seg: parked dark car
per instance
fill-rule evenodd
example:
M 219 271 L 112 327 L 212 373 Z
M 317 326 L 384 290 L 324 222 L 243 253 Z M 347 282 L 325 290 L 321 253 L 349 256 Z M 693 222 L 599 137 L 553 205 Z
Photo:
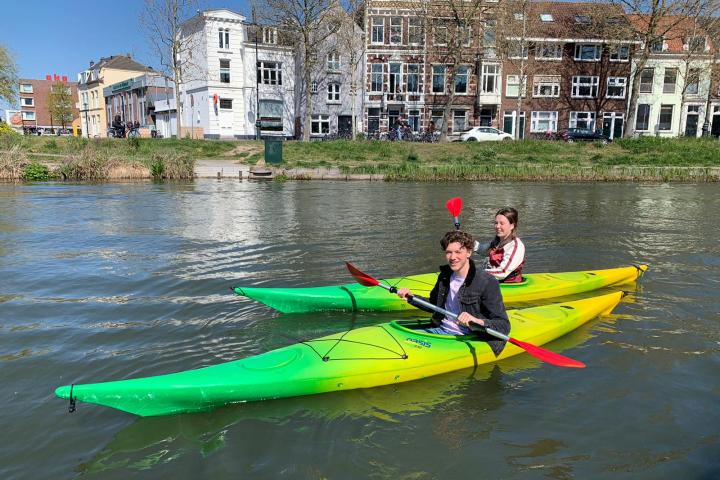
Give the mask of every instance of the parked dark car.
M 598 141 L 605 144 L 611 141 L 609 137 L 598 131 L 582 128 L 569 128 L 558 132 L 558 139 L 571 143 L 578 141 Z

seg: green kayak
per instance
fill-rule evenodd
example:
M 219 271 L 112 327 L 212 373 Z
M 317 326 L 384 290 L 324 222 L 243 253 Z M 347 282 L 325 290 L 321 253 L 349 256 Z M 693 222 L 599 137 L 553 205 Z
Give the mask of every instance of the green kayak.
M 302 288 L 271 288 L 238 286 L 233 288 L 236 293 L 262 303 L 284 313 L 293 313 L 336 310 L 391 311 L 415 309 L 397 296 L 388 295 L 384 290 L 372 287 L 365 287 L 354 283 L 345 285 Z M 531 302 L 590 291 L 609 286 L 633 282 L 647 270 L 647 265 L 636 265 L 610 269 L 555 273 L 532 273 L 524 275 L 524 282 L 512 284 L 501 284 L 501 291 L 505 305 Z M 414 294 L 427 297 L 437 278 L 437 273 L 429 273 L 396 278 L 381 279 L 383 283 L 400 288 L 409 288 Z
M 509 343 L 499 357 L 495 357 L 488 345 L 474 336 L 457 336 L 432 334 L 416 330 L 429 325 L 422 320 L 405 320 L 364 327 L 295 344 L 255 356 L 199 369 L 153 377 L 59 387 L 55 392 L 58 397 L 110 407 L 141 416 L 151 416 L 206 411 L 229 404 L 371 387 L 406 382 L 492 362 L 522 353 L 523 349 Z M 564 335 L 599 315 L 610 312 L 624 295 L 621 291 L 601 296 L 575 301 L 509 311 L 513 338 L 539 346 Z

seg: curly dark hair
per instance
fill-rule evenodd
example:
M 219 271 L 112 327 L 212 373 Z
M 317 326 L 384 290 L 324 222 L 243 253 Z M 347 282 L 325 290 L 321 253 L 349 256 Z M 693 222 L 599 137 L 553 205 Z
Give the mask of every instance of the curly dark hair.
M 440 244 L 443 250 L 447 249 L 447 246 L 452 243 L 457 242 L 467 249 L 472 252 L 474 247 L 474 240 L 471 234 L 461 231 L 454 230 L 446 233 L 440 241 Z

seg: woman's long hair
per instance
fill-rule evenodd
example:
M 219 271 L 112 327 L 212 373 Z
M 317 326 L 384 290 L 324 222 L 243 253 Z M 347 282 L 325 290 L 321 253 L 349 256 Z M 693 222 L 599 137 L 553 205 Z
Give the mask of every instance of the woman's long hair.
M 497 211 L 495 216 L 502 215 L 506 217 L 510 224 L 514 225 L 514 227 L 510 234 L 507 238 L 502 240 L 497 235 L 491 242 L 488 249 L 488 254 L 492 248 L 496 249 L 501 248 L 515 239 L 517 235 L 518 225 L 518 213 L 516 209 L 512 207 L 504 207 Z

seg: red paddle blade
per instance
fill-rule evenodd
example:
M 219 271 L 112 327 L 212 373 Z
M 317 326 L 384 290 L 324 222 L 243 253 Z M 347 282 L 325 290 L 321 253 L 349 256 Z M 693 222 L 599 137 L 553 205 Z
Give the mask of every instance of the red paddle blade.
M 346 262 L 346 266 L 349 271 L 358 283 L 364 286 L 375 286 L 379 285 L 379 281 L 376 279 L 361 271 L 349 262 Z
M 510 337 L 509 341 L 515 345 L 523 349 L 528 353 L 539 359 L 556 366 L 572 368 L 583 368 L 587 367 L 584 363 L 556 353 L 522 341 Z
M 450 198 L 446 203 L 446 207 L 450 213 L 453 217 L 457 217 L 460 215 L 462 208 L 462 198 L 458 197 Z

